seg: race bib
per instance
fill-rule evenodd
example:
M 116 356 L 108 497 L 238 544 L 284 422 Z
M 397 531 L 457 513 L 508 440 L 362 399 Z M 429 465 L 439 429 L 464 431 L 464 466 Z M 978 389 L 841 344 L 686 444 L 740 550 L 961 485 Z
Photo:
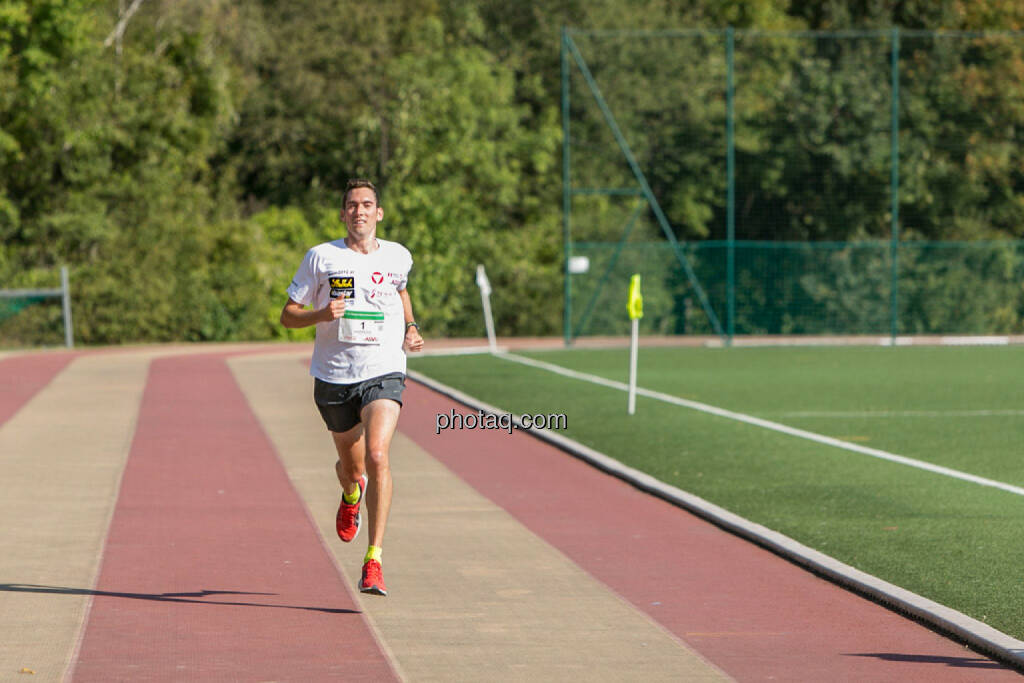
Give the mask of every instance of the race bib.
M 364 311 L 346 310 L 343 316 L 339 321 L 339 340 L 347 343 L 377 345 L 381 344 L 384 331 L 384 313 L 377 311 Z

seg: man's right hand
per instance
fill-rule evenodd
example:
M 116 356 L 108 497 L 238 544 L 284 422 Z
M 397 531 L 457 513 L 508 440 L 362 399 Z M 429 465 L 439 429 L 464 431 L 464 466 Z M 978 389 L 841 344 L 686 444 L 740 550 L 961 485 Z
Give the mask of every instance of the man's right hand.
M 330 301 L 330 303 L 324 308 L 320 310 L 326 323 L 343 317 L 345 310 L 345 302 L 343 298 L 339 297 Z

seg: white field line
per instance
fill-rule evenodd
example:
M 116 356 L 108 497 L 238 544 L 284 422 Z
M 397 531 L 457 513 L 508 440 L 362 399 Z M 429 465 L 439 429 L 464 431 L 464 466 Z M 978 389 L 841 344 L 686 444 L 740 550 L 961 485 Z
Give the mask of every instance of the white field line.
M 1024 488 L 974 475 L 964 472 L 888 452 L 859 445 L 744 414 L 638 387 L 637 394 L 669 403 L 812 441 L 962 480 L 1024 496 Z M 628 385 L 594 375 L 574 371 L 552 364 L 508 353 L 499 353 L 496 357 L 552 372 L 568 377 L 628 392 Z
M 491 353 L 490 346 L 467 346 L 465 347 L 459 347 L 435 349 L 426 349 L 415 354 L 418 356 L 446 356 L 475 355 Z M 507 351 L 507 348 L 499 346 L 496 352 L 501 353 Z
M 1024 416 L 1024 410 L 1018 409 L 994 409 L 990 410 L 934 411 L 802 411 L 781 413 L 778 417 L 791 418 L 909 418 L 913 417 L 930 418 L 969 417 L 991 417 Z

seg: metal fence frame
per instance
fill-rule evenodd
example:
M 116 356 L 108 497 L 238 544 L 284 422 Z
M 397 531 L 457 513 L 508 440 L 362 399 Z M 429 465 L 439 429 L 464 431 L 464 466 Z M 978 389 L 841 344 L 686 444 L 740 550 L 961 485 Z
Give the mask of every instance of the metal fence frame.
M 640 197 L 651 210 L 687 277 L 714 333 L 729 346 L 735 333 L 735 252 L 736 246 L 735 215 L 734 60 L 736 34 L 747 36 L 768 35 L 775 37 L 888 38 L 890 45 L 891 77 L 891 127 L 890 164 L 891 222 L 889 239 L 891 255 L 890 335 L 895 340 L 899 332 L 899 279 L 900 217 L 899 213 L 900 163 L 899 127 L 900 89 L 900 36 L 916 37 L 979 38 L 998 36 L 1024 38 L 1023 31 L 933 31 L 892 28 L 876 30 L 839 31 L 774 31 L 725 29 L 647 30 L 580 30 L 563 27 L 561 33 L 561 97 L 563 141 L 564 340 L 567 347 L 572 343 L 571 301 L 572 289 L 569 264 L 572 244 L 571 228 L 572 198 L 578 195 L 630 195 Z M 725 325 L 720 322 L 652 190 L 572 35 L 607 37 L 687 37 L 717 35 L 724 37 L 726 57 L 726 169 L 727 183 L 726 216 L 728 280 Z M 635 179 L 636 187 L 604 188 L 573 187 L 571 182 L 570 93 L 570 77 L 573 64 L 578 69 L 613 136 Z
M 51 297 L 61 297 L 62 304 L 65 344 L 66 348 L 73 348 L 73 330 L 68 266 L 62 266 L 60 270 L 61 278 L 61 287 L 57 288 L 29 289 L 6 289 L 0 290 L 0 298 Z

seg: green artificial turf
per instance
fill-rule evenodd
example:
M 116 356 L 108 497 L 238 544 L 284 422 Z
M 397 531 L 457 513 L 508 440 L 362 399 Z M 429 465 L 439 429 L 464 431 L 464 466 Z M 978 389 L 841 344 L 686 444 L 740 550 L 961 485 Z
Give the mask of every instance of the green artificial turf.
M 626 415 L 627 393 L 485 355 L 413 358 L 409 366 L 504 410 L 519 413 L 563 413 L 568 417 L 565 435 L 876 576 L 965 613 L 1015 637 L 1024 639 L 1024 496 L 932 473 L 639 396 L 636 415 Z M 642 349 L 639 386 L 1024 487 L 1024 349 L 1016 347 L 920 348 L 836 348 Z M 576 350 L 523 354 L 559 366 L 623 382 L 628 380 L 628 349 Z

